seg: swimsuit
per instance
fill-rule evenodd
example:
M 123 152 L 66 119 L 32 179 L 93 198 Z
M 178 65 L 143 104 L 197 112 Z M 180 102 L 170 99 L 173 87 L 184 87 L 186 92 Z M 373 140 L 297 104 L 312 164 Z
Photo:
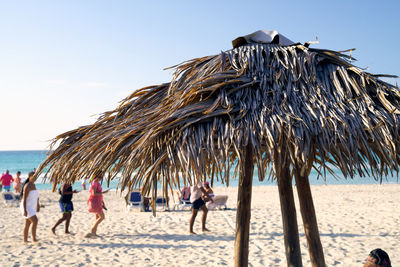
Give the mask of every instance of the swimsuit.
M 4 191 L 8 191 L 9 193 L 10 189 L 10 186 L 4 186 L 3 184 L 3 189 Z
M 62 213 L 66 213 L 70 212 L 74 210 L 73 205 L 73 203 L 72 202 L 62 203 L 64 202 L 59 202 L 59 205 Z
M 199 199 L 195 200 L 192 204 L 192 209 L 197 210 L 204 205 L 205 205 L 205 203 L 201 197 Z
M 59 205 L 62 213 L 66 213 L 70 212 L 74 210 L 73 206 L 72 199 L 73 194 L 62 194 L 62 189 L 61 187 L 59 191 L 61 195 L 61 196 L 59 200 Z M 67 188 L 66 186 L 65 192 L 73 192 L 72 187 L 70 184 Z

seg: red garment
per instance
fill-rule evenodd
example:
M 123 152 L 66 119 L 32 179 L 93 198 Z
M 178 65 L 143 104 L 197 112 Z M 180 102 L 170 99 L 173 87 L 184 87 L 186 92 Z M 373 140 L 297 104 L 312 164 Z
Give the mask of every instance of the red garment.
M 12 184 L 10 183 L 14 181 L 13 177 L 9 174 L 3 174 L 0 179 L 0 182 L 2 182 L 2 185 L 5 186 L 9 186 Z
M 88 201 L 88 208 L 89 212 L 95 213 L 97 214 L 102 213 L 103 207 L 102 203 L 103 203 L 103 194 L 95 196 L 94 194 L 94 190 L 95 188 L 97 193 L 102 192 L 102 188 L 99 182 L 95 181 L 96 182 L 93 182 L 89 189 L 90 195 Z

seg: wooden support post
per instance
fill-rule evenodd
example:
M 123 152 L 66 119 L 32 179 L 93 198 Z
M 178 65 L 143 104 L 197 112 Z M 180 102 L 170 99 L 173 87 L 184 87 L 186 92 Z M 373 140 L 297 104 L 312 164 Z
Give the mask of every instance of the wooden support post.
M 283 223 L 284 241 L 286 254 L 287 264 L 288 267 L 301 267 L 302 265 L 301 253 L 299 239 L 298 227 L 296 213 L 294 198 L 293 194 L 292 179 L 290 175 L 290 166 L 287 158 L 283 155 L 277 155 L 276 153 L 274 162 L 277 178 L 281 207 L 282 219 Z
M 308 177 L 302 176 L 300 172 L 301 168 L 297 166 L 297 167 L 294 171 L 301 212 L 303 222 L 304 226 L 305 235 L 307 240 L 309 253 L 312 266 L 315 267 L 326 267 L 323 250 L 319 234 L 317 221 Z
M 251 215 L 251 203 L 252 183 L 254 166 L 253 159 L 253 148 L 250 142 L 249 142 L 244 153 L 240 168 L 240 172 L 238 194 L 236 220 L 235 252 L 235 267 L 241 267 L 248 266 L 249 242 L 250 219 Z

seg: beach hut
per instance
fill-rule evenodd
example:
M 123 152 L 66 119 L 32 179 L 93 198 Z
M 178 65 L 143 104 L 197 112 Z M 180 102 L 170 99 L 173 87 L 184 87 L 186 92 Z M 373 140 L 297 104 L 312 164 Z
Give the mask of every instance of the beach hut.
M 109 181 L 119 176 L 119 190 L 141 186 L 143 191 L 157 193 L 157 183 L 163 184 L 163 191 L 183 184 L 190 184 L 209 178 L 212 182 L 216 179 L 229 185 L 231 168 L 239 177 L 235 246 L 235 266 L 246 266 L 248 262 L 249 225 L 251 214 L 251 197 L 254 166 L 261 181 L 268 178 L 276 181 L 279 189 L 287 266 L 302 266 L 292 182 L 294 176 L 312 266 L 325 266 L 308 176 L 313 167 L 324 176 L 330 165 L 339 168 L 345 177 L 373 175 L 377 180 L 391 172 L 398 172 L 400 147 L 399 136 L 400 93 L 398 88 L 380 79 L 380 75 L 373 75 L 351 64 L 353 58 L 343 52 L 311 48 L 306 44 L 294 43 L 275 31 L 259 31 L 253 34 L 235 39 L 232 43 L 234 48 L 216 55 L 193 59 L 173 67 L 175 71 L 171 82 L 144 88 L 136 91 L 122 101 L 119 107 L 112 111 L 102 114 L 94 124 L 82 127 L 57 136 L 53 141 L 54 148 L 39 168 L 37 173 L 42 172 L 47 165 L 47 173 L 58 182 L 68 180 L 72 182 L 83 177 L 91 177 L 100 171 L 108 174 L 104 177 Z

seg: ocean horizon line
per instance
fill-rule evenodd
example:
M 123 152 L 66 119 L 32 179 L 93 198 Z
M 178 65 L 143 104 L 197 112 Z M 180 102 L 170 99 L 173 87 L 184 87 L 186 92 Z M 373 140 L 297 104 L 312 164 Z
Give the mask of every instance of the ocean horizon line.
M 10 151 L 0 151 L 0 174 L 8 170 L 13 176 L 17 171 L 21 171 L 21 178 L 25 179 L 30 171 L 39 166 L 42 161 L 46 159 L 46 154 L 50 150 L 12 150 Z M 356 173 L 352 179 L 350 176 L 346 178 L 338 168 L 332 168 L 334 175 L 327 173 L 325 178 L 319 174 L 317 170 L 312 170 L 308 178 L 311 185 L 358 184 L 399 184 L 399 174 L 394 172 L 382 177 L 382 183 L 378 178 L 377 180 L 371 176 L 367 175 L 362 177 Z M 276 185 L 276 180 L 270 180 L 266 179 L 263 181 L 259 181 L 257 168 L 255 166 L 253 181 L 253 186 L 272 185 Z M 47 168 L 39 175 L 38 186 L 44 188 L 48 188 L 52 186 L 50 183 L 44 183 L 44 176 L 47 170 Z M 239 178 L 233 179 L 234 175 L 234 169 L 231 169 L 229 174 L 230 180 L 229 182 L 230 186 L 236 186 L 239 182 Z M 221 180 L 217 181 L 214 175 L 214 187 L 227 186 Z M 111 187 L 115 187 L 120 177 L 111 182 Z M 48 177 L 46 181 L 51 180 Z M 265 178 L 269 177 L 267 174 Z

